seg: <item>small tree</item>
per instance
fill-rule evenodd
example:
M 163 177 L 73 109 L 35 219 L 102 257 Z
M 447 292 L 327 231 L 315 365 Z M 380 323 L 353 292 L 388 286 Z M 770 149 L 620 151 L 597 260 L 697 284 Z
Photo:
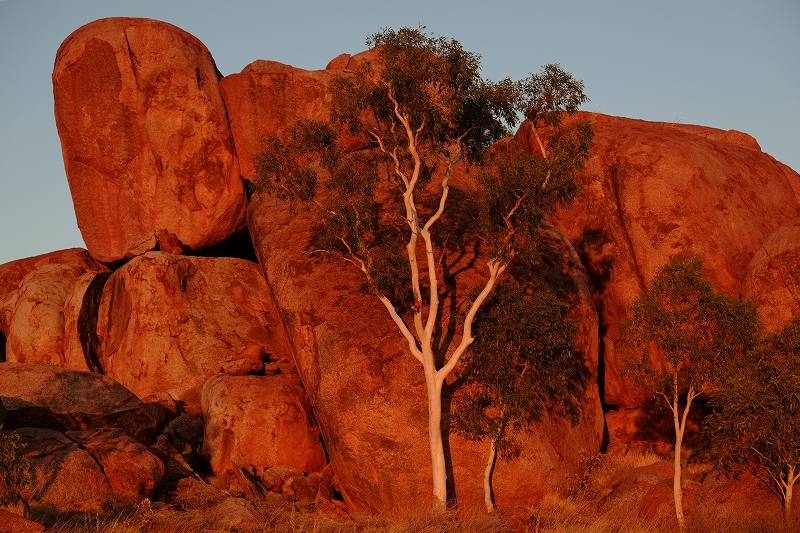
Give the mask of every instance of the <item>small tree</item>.
M 286 140 L 266 139 L 263 151 L 256 157 L 257 187 L 284 200 L 317 206 L 321 224 L 319 248 L 353 264 L 362 274 L 408 343 L 409 352 L 420 362 L 425 376 L 429 413 L 428 427 L 432 466 L 434 509 L 445 509 L 446 473 L 441 427 L 441 393 L 445 381 L 473 340 L 472 324 L 478 310 L 512 260 L 530 255 L 519 251 L 535 244 L 535 226 L 544 214 L 573 198 L 576 190 L 572 176 L 588 155 L 592 131 L 582 123 L 565 128 L 556 120 L 544 141 L 552 146 L 550 158 L 533 158 L 513 141 L 491 158 L 486 157 L 487 148 L 504 136 L 530 106 L 556 87 L 515 83 L 507 79 L 495 84 L 479 77 L 479 55 L 465 51 L 457 41 L 429 36 L 418 30 L 404 28 L 398 31 L 388 29 L 368 37 L 367 44 L 380 50 L 380 65 L 364 64 L 351 75 L 333 80 L 331 115 L 335 126 L 371 141 L 370 149 L 348 154 L 337 149 L 333 127 L 304 121 L 290 130 Z M 497 161 L 497 182 L 483 182 L 491 191 L 483 195 L 484 239 L 492 245 L 491 258 L 487 264 L 487 279 L 463 317 L 461 337 L 443 364 L 438 364 L 434 333 L 440 318 L 440 265 L 437 256 L 442 249 L 433 236 L 448 203 L 451 174 L 458 161 L 480 164 Z M 395 191 L 401 218 L 392 217 L 393 207 L 376 203 L 375 193 L 382 164 Z M 561 111 L 573 111 L 586 99 L 581 84 L 553 65 L 571 83 L 573 107 L 548 108 L 554 117 Z M 431 210 L 421 209 L 417 199 L 433 185 L 439 198 Z M 322 196 L 318 193 L 317 169 L 329 173 Z
M 475 341 L 469 349 L 463 374 L 467 390 L 457 396 L 451 422 L 458 433 L 471 440 L 490 442 L 488 459 L 484 475 L 485 504 L 489 512 L 493 511 L 491 478 L 496 456 L 509 460 L 520 454 L 520 445 L 514 434 L 529 431 L 545 410 L 554 408 L 563 415 L 575 417 L 577 408 L 574 399 L 584 378 L 582 365 L 576 360 L 572 347 L 577 324 L 566 318 L 568 305 L 550 292 L 535 292 L 529 295 L 510 281 L 500 285 L 488 299 L 474 323 Z
M 649 287 L 634 302 L 629 311 L 629 318 L 623 329 L 625 341 L 637 348 L 641 358 L 629 362 L 625 370 L 665 404 L 672 413 L 675 433 L 673 494 L 677 520 L 682 531 L 685 527 L 682 500 L 681 473 L 681 453 L 687 418 L 693 402 L 703 393 L 715 389 L 728 368 L 743 358 L 752 346 L 757 325 L 756 311 L 752 304 L 715 292 L 708 281 L 702 278 L 702 257 L 695 254 L 676 258 L 659 270 Z
M 758 349 L 739 367 L 739 371 L 729 375 L 724 386 L 712 399 L 714 411 L 708 420 L 708 429 L 722 454 L 722 458 L 743 465 L 748 463 L 755 466 L 755 472 L 773 488 L 782 500 L 785 519 L 790 517 L 793 497 L 793 487 L 800 479 L 800 314 L 781 330 L 763 339 Z

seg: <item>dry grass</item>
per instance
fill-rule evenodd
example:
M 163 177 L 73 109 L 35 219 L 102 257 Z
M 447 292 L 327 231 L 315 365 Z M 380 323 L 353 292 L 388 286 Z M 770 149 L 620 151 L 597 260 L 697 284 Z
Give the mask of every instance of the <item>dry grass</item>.
M 60 522 L 48 529 L 48 533 L 201 533 L 237 531 L 243 533 L 511 533 L 518 532 L 528 533 L 675 533 L 677 525 L 673 515 L 647 520 L 638 516 L 635 508 L 598 506 L 598 493 L 617 477 L 636 468 L 653 464 L 663 458 L 651 453 L 630 453 L 624 456 L 587 461 L 587 473 L 581 477 L 581 490 L 571 494 L 556 490 L 530 508 L 502 509 L 490 515 L 478 511 L 472 512 L 461 511 L 438 515 L 421 512 L 405 513 L 401 515 L 332 519 L 317 513 L 301 512 L 291 505 L 279 500 L 257 502 L 258 521 L 246 527 L 220 527 L 219 518 L 202 509 L 179 511 L 168 507 L 155 511 L 147 505 L 123 515 L 82 517 Z M 779 516 L 757 516 L 750 510 L 743 510 L 740 516 L 720 517 L 711 512 L 695 511 L 687 533 L 800 533 L 800 514 L 792 525 L 784 524 Z

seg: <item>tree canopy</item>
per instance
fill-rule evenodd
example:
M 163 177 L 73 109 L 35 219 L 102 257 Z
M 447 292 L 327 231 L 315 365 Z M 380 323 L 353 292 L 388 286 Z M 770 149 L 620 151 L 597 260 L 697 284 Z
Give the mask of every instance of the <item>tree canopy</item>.
M 581 83 L 554 64 L 526 80 L 491 82 L 480 77 L 480 56 L 465 50 L 457 40 L 431 36 L 418 29 L 382 30 L 366 39 L 380 57 L 373 64 L 365 61 L 354 71 L 338 77 L 331 82 L 330 124 L 302 120 L 289 130 L 285 138 L 269 137 L 255 160 L 257 189 L 289 202 L 314 209 L 320 226 L 315 248 L 352 263 L 365 276 L 366 284 L 382 303 L 408 344 L 409 352 L 423 365 L 429 408 L 429 432 L 434 484 L 434 507 L 445 507 L 445 465 L 441 431 L 441 394 L 444 383 L 474 339 L 472 325 L 478 311 L 512 261 L 518 258 L 532 259 L 536 243 L 536 224 L 557 206 L 571 201 L 578 189 L 573 178 L 587 158 L 593 132 L 586 122 L 561 122 L 561 113 L 572 113 L 586 100 Z M 450 198 L 450 179 L 459 161 L 486 169 L 478 181 L 480 241 L 474 249 L 489 243 L 486 281 L 478 290 L 461 323 L 461 339 L 440 347 L 433 342 L 440 324 L 440 283 L 444 276 L 441 261 L 445 238 L 435 238 Z M 541 156 L 529 154 L 511 139 L 492 149 L 524 117 L 528 117 L 542 151 Z M 353 152 L 343 151 L 336 143 L 337 130 L 363 138 L 367 148 Z M 386 191 L 397 193 L 387 200 Z

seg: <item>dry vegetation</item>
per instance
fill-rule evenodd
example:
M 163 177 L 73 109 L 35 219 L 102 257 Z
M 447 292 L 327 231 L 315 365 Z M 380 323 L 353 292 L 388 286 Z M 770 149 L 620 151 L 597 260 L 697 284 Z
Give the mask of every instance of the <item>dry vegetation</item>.
M 424 512 L 390 516 L 332 519 L 319 514 L 301 510 L 283 500 L 257 501 L 258 514 L 262 518 L 258 524 L 220 527 L 219 518 L 201 509 L 179 511 L 167 506 L 158 510 L 151 509 L 149 502 L 128 513 L 105 516 L 83 516 L 61 519 L 46 530 L 50 533 L 281 533 L 511 533 L 517 532 L 544 533 L 673 533 L 678 530 L 674 514 L 654 518 L 640 518 L 635 508 L 597 505 L 614 479 L 634 469 L 652 464 L 663 459 L 654 453 L 630 453 L 621 457 L 603 457 L 586 459 L 586 474 L 568 480 L 562 487 L 530 508 L 501 509 L 489 515 L 478 510 L 471 512 L 462 511 L 436 515 Z M 796 519 L 792 524 L 784 524 L 779 515 L 769 520 L 743 509 L 740 515 L 724 518 L 700 512 L 694 512 L 687 533 L 790 533 L 800 531 L 800 520 Z

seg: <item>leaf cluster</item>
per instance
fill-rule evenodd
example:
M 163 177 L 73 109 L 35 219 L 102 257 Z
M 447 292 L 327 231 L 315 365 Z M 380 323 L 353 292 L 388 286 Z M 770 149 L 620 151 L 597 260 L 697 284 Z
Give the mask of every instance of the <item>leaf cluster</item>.
M 485 241 L 490 244 L 497 259 L 508 264 L 517 256 L 531 267 L 535 260 L 537 228 L 543 219 L 560 207 L 569 205 L 579 193 L 579 186 L 574 177 L 587 158 L 591 140 L 591 129 L 559 131 L 553 139 L 550 159 L 534 157 L 523 148 L 516 140 L 512 139 L 493 150 L 488 164 L 478 176 L 478 197 L 480 230 Z
M 758 325 L 755 307 L 750 303 L 714 291 L 710 283 L 702 277 L 703 259 L 696 253 L 676 257 L 660 269 L 650 285 L 629 309 L 629 317 L 623 325 L 623 341 L 635 349 L 638 357 L 628 363 L 625 370 L 655 395 L 665 394 L 672 396 L 675 390 L 686 390 L 691 384 L 697 391 L 716 387 L 728 370 L 733 368 L 752 350 Z M 665 368 L 653 368 L 655 349 L 661 354 L 665 362 Z
M 539 291 L 528 294 L 510 281 L 497 287 L 474 322 L 475 340 L 470 349 L 463 371 L 466 386 L 457 395 L 451 421 L 456 432 L 471 440 L 493 439 L 502 458 L 512 458 L 519 453 L 519 444 L 513 437 L 514 433 L 529 430 L 532 423 L 540 419 L 543 412 L 553 408 L 565 416 L 577 416 L 576 399 L 582 390 L 585 370 L 572 348 L 578 325 L 566 317 L 570 306 L 550 292 Z
M 525 79 L 519 82 L 519 105 L 526 119 L 532 121 L 537 128 L 544 125 L 556 127 L 561 124 L 563 113 L 574 114 L 580 106 L 589 100 L 584 91 L 583 82 L 575 79 L 557 64 L 548 64 L 543 67 L 541 73 L 531 74 Z
M 776 479 L 784 478 L 788 468 L 800 469 L 800 315 L 781 330 L 762 339 L 757 349 L 738 367 L 737 372 L 730 374 L 724 386 L 712 398 L 713 413 L 707 418 L 707 427 L 720 452 L 723 460 L 743 464 L 751 462 L 763 468 L 769 478 Z
M 20 442 L 20 435 L 12 431 L 10 432 L 0 432 L 0 506 L 6 505 L 12 501 L 14 497 L 18 495 L 20 490 L 28 481 L 29 461 L 21 455 L 26 444 Z

